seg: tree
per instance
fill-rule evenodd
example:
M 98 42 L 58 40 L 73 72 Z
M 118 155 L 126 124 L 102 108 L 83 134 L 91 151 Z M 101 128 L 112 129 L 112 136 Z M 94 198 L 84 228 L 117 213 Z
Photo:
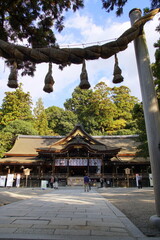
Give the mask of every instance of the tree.
M 127 30 L 122 36 L 115 41 L 110 42 L 109 44 L 99 48 L 93 46 L 93 51 L 90 46 L 87 50 L 87 54 L 82 54 L 82 49 L 76 49 L 68 53 L 68 49 L 62 50 L 57 47 L 53 29 L 54 26 L 60 32 L 63 28 L 64 13 L 70 9 L 74 11 L 84 6 L 84 0 L 63 0 L 59 1 L 55 0 L 26 0 L 16 0 L 12 1 L 8 0 L 4 1 L 0 0 L 0 32 L 1 40 L 0 42 L 1 56 L 7 60 L 8 65 L 12 65 L 15 71 L 18 69 L 23 69 L 21 75 L 27 74 L 33 76 L 35 69 L 36 69 L 35 64 L 43 62 L 53 62 L 57 64 L 62 68 L 68 64 L 73 63 L 80 64 L 86 59 L 95 59 L 101 57 L 105 59 L 127 48 L 128 43 L 135 39 L 141 32 L 141 27 L 157 13 L 151 14 L 145 19 L 140 20 L 141 24 L 137 23 L 132 28 Z M 121 10 L 127 1 L 127 0 L 102 0 L 103 8 L 108 11 L 113 10 L 115 5 Z M 11 43 L 16 43 L 19 41 L 24 42 L 24 39 L 28 46 L 26 47 L 19 45 L 14 45 Z M 105 50 L 109 47 L 107 54 Z M 153 4 L 157 1 L 152 0 Z M 122 43 L 123 36 L 125 38 Z M 11 88 L 13 85 L 9 84 Z M 54 51 L 51 53 L 54 47 Z
M 22 120 L 17 119 L 13 121 L 12 121 L 5 126 L 0 133 L 0 157 L 2 157 L 4 156 L 4 152 L 9 151 L 12 147 L 14 143 L 17 136 L 17 135 L 21 134 L 26 135 L 37 135 L 38 133 L 34 128 L 33 124 L 30 122 L 29 122 Z
M 13 134 L 13 137 L 15 137 L 19 134 L 28 135 L 38 135 L 38 131 L 36 131 L 36 130 L 31 122 L 27 122 L 22 120 L 17 119 L 11 122 L 4 128 L 3 127 L 3 132 L 5 133 L 9 133 Z
M 53 134 L 60 135 L 65 135 L 69 133 L 74 127 L 77 123 L 77 117 L 74 112 L 73 112 L 69 110 L 64 110 L 61 108 L 55 106 L 51 106 L 53 107 L 50 107 L 45 110 L 46 112 L 47 117 L 48 121 L 48 125 L 50 129 L 55 133 Z
M 93 94 L 93 93 L 92 89 L 84 90 L 82 90 L 78 87 L 76 87 L 73 92 L 71 98 L 66 100 L 64 104 L 65 109 L 71 111 L 75 114 L 77 115 L 78 121 L 78 122 L 82 124 L 85 129 L 89 134 L 93 134 L 95 133 L 94 129 L 96 128 L 97 123 L 95 122 L 94 113 L 94 109 L 92 103 L 91 105 L 91 101 Z
M 4 152 L 10 150 L 14 143 L 15 139 L 18 134 L 31 135 L 37 135 L 38 133 L 34 128 L 33 123 L 32 106 L 32 102 L 30 94 L 28 93 L 23 92 L 22 85 L 20 85 L 15 91 L 11 92 L 6 92 L 2 104 L 0 111 L 0 130 L 1 128 L 0 135 L 0 154 L 2 158 Z
M 83 7 L 83 0 L 63 0 L 59 1 L 55 0 L 30 0 L 32 1 L 24 0 L 16 0 L 12 1 L 8 0 L 0 0 L 0 38 L 6 42 L 17 43 L 19 40 L 23 42 L 26 41 L 28 46 L 34 47 L 34 48 L 55 46 L 56 40 L 54 35 L 53 28 L 54 27 L 60 32 L 64 27 L 64 12 L 72 9 L 74 12 L 78 9 Z M 18 64 L 18 68 L 24 69 L 21 75 L 26 74 L 33 75 L 33 71 L 35 70 L 35 63 L 28 61 L 24 62 L 19 60 Z M 12 60 L 9 60 L 9 63 L 12 63 Z
M 26 121 L 30 121 L 33 119 L 32 112 L 32 102 L 30 94 L 28 93 L 23 92 L 22 85 L 20 85 L 15 91 L 11 92 L 6 92 L 5 95 L 6 95 L 3 100 L 1 110 L 1 115 L 0 120 L 1 120 L 0 124 L 1 126 L 5 126 L 9 124 L 11 122 L 17 119 Z
M 12 133 L 8 132 L 4 133 L 3 131 L 0 131 L 0 158 L 4 157 L 4 153 L 10 150 L 13 145 L 14 141 Z
M 94 110 L 95 120 L 97 123 L 98 128 L 102 135 L 106 134 L 111 128 L 111 127 L 113 124 L 114 117 L 116 116 L 116 112 L 117 110 L 115 105 L 111 97 L 111 90 L 113 90 L 104 83 L 105 82 L 101 82 L 97 84 L 94 89 L 92 99 L 92 107 Z
M 133 110 L 133 118 L 135 119 L 137 126 L 137 133 L 139 137 L 138 137 L 137 141 L 140 143 L 138 147 L 137 148 L 137 156 L 145 157 L 145 158 L 149 156 L 148 143 L 147 139 L 147 135 L 146 131 L 144 115 L 143 108 L 143 104 L 141 103 L 136 103 Z
M 53 31 L 54 26 L 59 32 L 63 30 L 64 26 L 64 16 L 66 11 L 71 10 L 74 12 L 79 9 L 84 7 L 84 0 L 63 0 L 59 1 L 55 0 L 30 0 L 32 1 L 24 0 L 16 0 L 12 1 L 8 0 L 0 0 L 0 39 L 1 39 L 7 42 L 12 42 L 16 43 L 18 40 L 22 41 L 27 39 L 27 43 L 33 47 L 40 47 L 51 46 L 55 45 L 56 40 Z M 103 8 L 108 12 L 114 10 L 114 7 L 117 7 L 117 15 L 122 14 L 124 5 L 130 0 L 101 0 Z M 160 6 L 159 0 L 151 0 L 151 9 L 155 8 Z
M 78 9 L 83 7 L 83 0 L 63 0 L 59 1 L 53 0 L 30 0 L 32 1 L 24 0 L 16 0 L 12 1 L 8 0 L 0 0 L 0 38 L 6 41 L 17 42 L 17 40 L 23 41 L 25 39 L 34 47 L 41 47 L 54 45 L 55 39 L 53 32 L 53 25 L 58 31 L 62 31 L 64 27 L 63 20 L 64 22 L 64 12 L 70 10 L 71 8 L 74 12 Z
M 34 126 L 37 131 L 38 135 L 49 135 L 53 132 L 48 128 L 48 122 L 47 117 L 43 103 L 42 98 L 39 98 L 37 102 L 36 101 L 36 106 L 33 111 L 34 113 Z
M 138 102 L 138 99 L 135 97 L 130 95 L 131 92 L 129 88 L 125 86 L 122 86 L 118 87 L 114 87 L 112 90 L 112 98 L 117 109 L 116 113 L 115 122 L 114 120 L 115 129 L 117 129 L 118 130 L 116 134 L 133 134 L 135 131 L 136 125 L 135 127 L 135 122 L 133 119 L 133 111 L 135 104 L 139 103 Z
M 123 13 L 123 7 L 130 1 L 128 0 L 102 0 L 103 8 L 108 12 L 113 11 L 116 7 L 116 14 L 117 16 L 121 16 Z M 151 0 L 151 4 L 150 9 L 158 8 L 160 7 L 160 3 L 159 0 Z
M 72 94 L 72 98 L 66 100 L 64 104 L 65 108 L 74 112 L 77 116 L 79 121 L 83 126 L 87 132 L 93 135 L 118 134 L 119 131 L 124 132 L 124 134 L 130 134 L 135 131 L 132 116 L 132 112 L 134 105 L 138 100 L 130 95 L 130 91 L 127 87 L 113 88 L 108 87 L 104 82 L 99 82 L 93 90 L 86 90 L 84 91 L 79 88 L 75 88 L 74 92 Z

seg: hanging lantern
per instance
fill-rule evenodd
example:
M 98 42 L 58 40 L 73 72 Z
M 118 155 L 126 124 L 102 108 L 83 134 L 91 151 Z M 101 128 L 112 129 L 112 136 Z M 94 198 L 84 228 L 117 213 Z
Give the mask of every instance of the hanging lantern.
M 8 83 L 7 86 L 11 88 L 17 88 L 18 87 L 17 74 L 17 64 L 18 63 L 14 62 L 11 68 L 11 71 L 8 79 Z
M 117 83 L 121 83 L 123 80 L 124 79 L 122 75 L 121 74 L 122 71 L 121 70 L 118 65 L 118 59 L 116 53 L 115 56 L 115 61 L 114 70 L 114 74 L 113 72 L 114 77 L 112 82 L 116 84 Z
M 52 63 L 49 63 L 49 69 L 47 75 L 46 73 L 45 81 L 45 85 L 43 89 L 44 91 L 48 93 L 53 92 L 53 85 L 55 81 L 54 80 L 52 76 Z
M 90 84 L 88 80 L 88 73 L 87 75 L 85 60 L 83 62 L 81 75 L 80 76 L 80 81 L 81 79 L 79 86 L 81 89 L 89 89 L 90 88 Z

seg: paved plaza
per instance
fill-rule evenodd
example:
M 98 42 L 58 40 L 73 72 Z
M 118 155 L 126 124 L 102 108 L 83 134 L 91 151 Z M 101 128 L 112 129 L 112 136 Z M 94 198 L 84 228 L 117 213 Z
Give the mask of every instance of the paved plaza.
M 42 190 L 44 194 L 28 197 L 28 199 L 22 200 L 6 205 L 0 206 L 0 239 L 35 239 L 74 240 L 106 240 L 110 239 L 115 240 L 147 240 L 151 239 L 158 240 L 159 238 L 146 237 L 129 219 L 106 199 L 104 198 L 94 189 L 89 192 L 84 192 L 83 187 L 68 187 L 64 188 L 61 188 L 57 190 Z

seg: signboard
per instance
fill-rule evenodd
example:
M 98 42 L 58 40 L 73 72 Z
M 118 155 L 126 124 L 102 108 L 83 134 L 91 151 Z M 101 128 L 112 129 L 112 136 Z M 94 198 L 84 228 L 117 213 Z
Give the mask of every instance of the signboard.
M 67 159 L 55 159 L 55 166 L 67 166 Z
M 88 159 L 86 158 L 70 158 L 69 161 L 69 166 L 88 166 Z M 92 158 L 94 159 L 89 159 L 89 166 L 94 166 L 101 167 L 102 163 L 102 160 L 100 159 Z M 57 158 L 59 159 L 55 159 L 55 166 L 67 166 L 67 159 L 63 159 Z
M 128 175 L 129 175 L 131 170 L 129 168 L 125 168 L 125 174 Z
M 153 181 L 152 174 L 149 174 L 150 186 L 153 187 Z
M 89 159 L 89 166 L 99 166 L 99 168 L 102 164 L 102 160 L 100 159 Z
M 88 159 L 78 158 L 72 158 L 74 159 L 69 159 L 69 166 L 87 166 L 88 164 Z
M 23 169 L 24 174 L 25 176 L 29 176 L 30 174 L 30 170 L 32 169 L 27 168 L 25 169 Z
M 0 176 L 0 187 L 5 187 L 6 177 L 7 176 Z
M 48 181 L 44 180 L 41 180 L 41 189 L 47 189 L 47 187 Z
M 12 187 L 13 186 L 14 174 L 8 174 L 7 179 L 6 187 Z
M 19 174 L 17 174 L 16 181 L 16 187 L 20 187 L 20 181 L 21 175 Z

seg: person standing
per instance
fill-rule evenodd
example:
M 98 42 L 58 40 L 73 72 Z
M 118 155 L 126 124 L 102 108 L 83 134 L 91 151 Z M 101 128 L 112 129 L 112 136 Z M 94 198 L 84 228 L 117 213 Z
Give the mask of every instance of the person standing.
M 143 188 L 142 187 L 142 176 L 138 174 L 136 174 L 136 184 L 139 189 Z
M 142 189 L 142 176 L 138 176 L 138 188 L 141 189 Z
M 50 183 L 51 188 L 53 188 L 54 178 L 55 177 L 51 176 Z
M 100 187 L 103 188 L 104 180 L 101 176 L 100 181 Z
M 89 192 L 89 178 L 86 174 L 86 176 L 84 176 L 84 191 L 87 192 L 85 191 Z
M 92 182 L 89 176 L 89 190 L 91 190 Z

